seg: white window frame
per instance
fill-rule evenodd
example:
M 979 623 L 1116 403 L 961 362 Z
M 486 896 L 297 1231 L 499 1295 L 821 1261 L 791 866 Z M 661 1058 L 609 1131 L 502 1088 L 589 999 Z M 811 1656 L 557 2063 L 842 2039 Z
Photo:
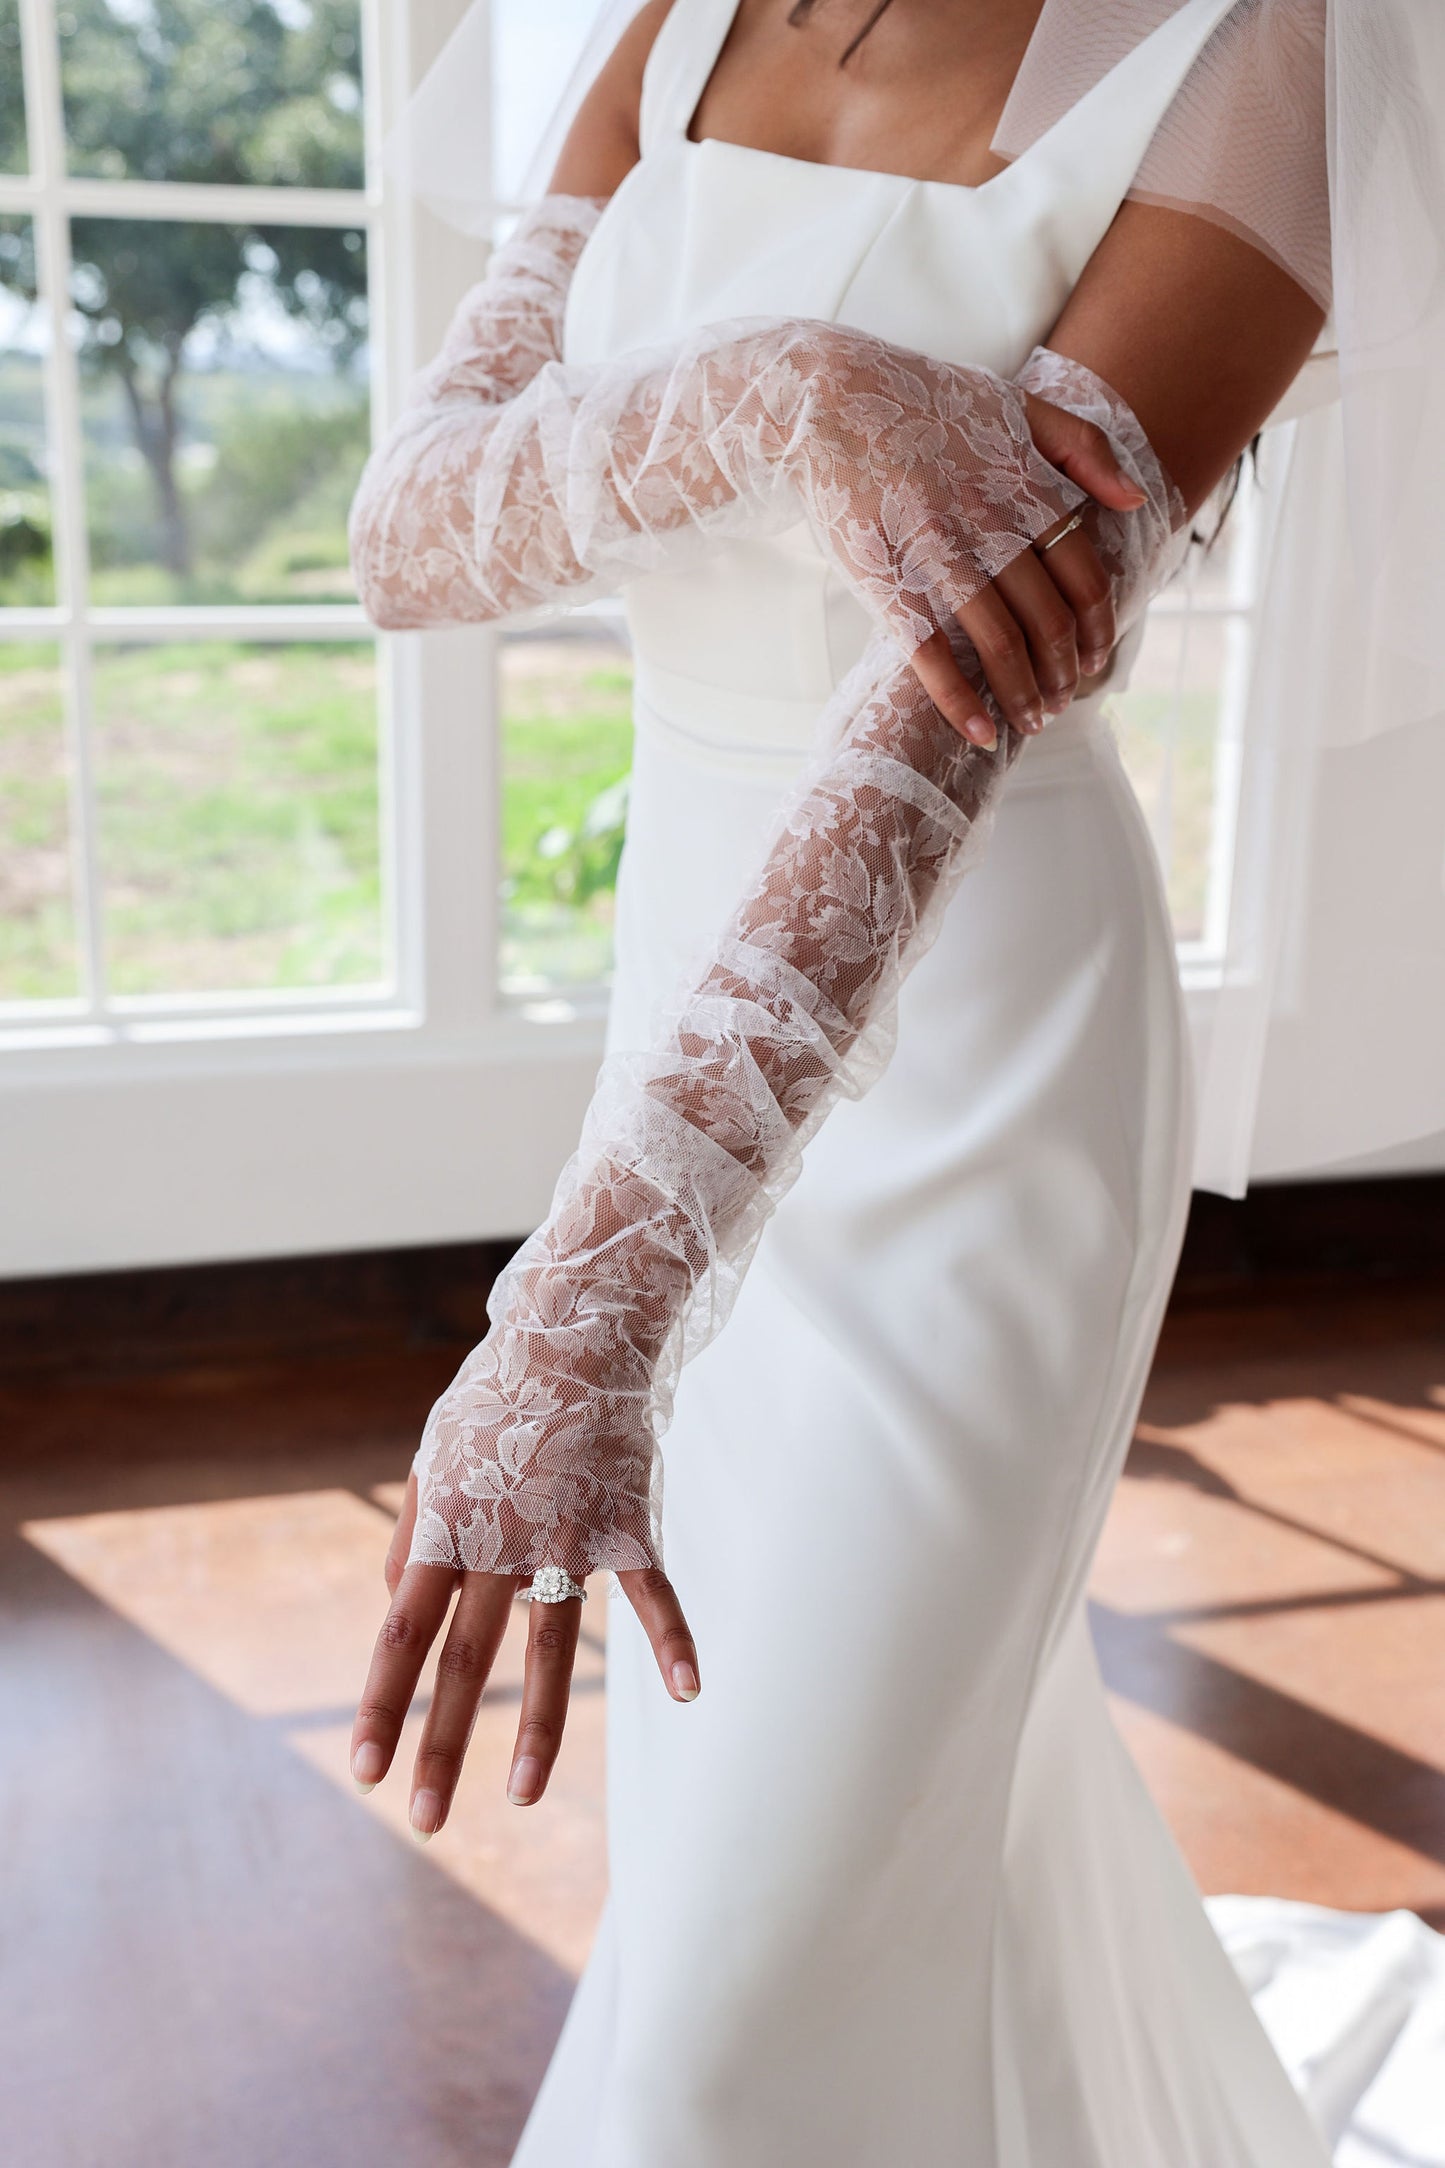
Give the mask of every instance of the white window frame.
M 1176 940 L 1181 978 L 1193 1015 L 1201 1021 L 1221 974 L 1226 948 L 1236 843 L 1244 727 L 1260 581 L 1261 495 L 1252 460 L 1246 460 L 1228 515 L 1228 574 L 1224 596 L 1207 600 L 1194 592 L 1189 566 L 1149 607 L 1150 623 L 1180 623 L 1182 634 L 1178 672 L 1165 747 L 1165 783 L 1158 806 L 1146 808 L 1166 880 L 1172 864 L 1172 790 L 1170 781 L 1190 626 L 1206 621 L 1222 622 L 1225 628 L 1224 666 L 1219 685 L 1213 754 L 1210 850 L 1203 928 L 1197 937 Z
M 393 970 L 388 986 L 243 995 L 114 997 L 98 981 L 103 932 L 92 845 L 77 871 L 77 920 L 88 976 L 80 1001 L 0 1007 L 0 1276 L 517 1235 L 538 1221 L 575 1136 L 602 1050 L 603 1012 L 597 992 L 521 1004 L 499 992 L 497 635 L 485 627 L 378 638 L 383 886 Z M 0 177 L 0 209 L 34 217 L 41 304 L 51 324 L 45 366 L 46 424 L 59 475 L 54 491 L 56 606 L 0 612 L 0 637 L 55 639 L 65 664 L 73 836 L 96 836 L 88 725 L 91 653 L 95 644 L 216 637 L 359 640 L 371 633 L 359 606 L 90 608 L 78 369 L 67 326 L 70 217 L 89 214 L 358 226 L 368 236 L 374 428 L 384 430 L 410 374 L 436 351 L 457 297 L 480 273 L 484 250 L 382 188 L 377 151 L 401 101 L 454 27 L 466 0 L 361 0 L 367 163 L 363 190 L 319 191 L 90 180 L 66 175 L 54 0 L 20 0 L 30 160 L 27 177 Z M 1216 871 L 1205 941 L 1180 949 L 1188 983 L 1207 998 L 1227 896 L 1237 719 L 1246 674 L 1250 593 L 1223 604 L 1235 626 L 1216 757 Z M 1155 605 L 1163 615 L 1200 607 L 1178 593 Z
M 602 1046 L 597 1000 L 521 1007 L 499 995 L 496 971 L 499 845 L 495 634 L 470 628 L 378 640 L 383 860 L 393 974 L 388 987 L 188 998 L 108 996 L 93 962 L 104 952 L 92 847 L 77 872 L 77 921 L 88 972 L 82 999 L 0 1011 L 0 1275 L 502 1236 L 534 1224 L 574 1139 Z M 45 419 L 55 462 L 56 606 L 0 613 L 0 637 L 56 640 L 65 666 L 73 837 L 96 835 L 88 724 L 90 654 L 97 643 L 215 637 L 358 640 L 372 632 L 358 606 L 88 609 L 78 367 L 65 325 L 71 215 L 241 219 L 360 227 L 368 237 L 375 428 L 384 429 L 408 376 L 436 350 L 457 296 L 480 274 L 484 250 L 383 190 L 377 152 L 399 104 L 457 22 L 465 0 L 361 0 L 367 165 L 362 191 L 320 191 L 101 181 L 66 176 L 54 0 L 20 0 L 30 171 L 0 180 L 0 209 L 34 218 L 41 306 L 49 311 Z

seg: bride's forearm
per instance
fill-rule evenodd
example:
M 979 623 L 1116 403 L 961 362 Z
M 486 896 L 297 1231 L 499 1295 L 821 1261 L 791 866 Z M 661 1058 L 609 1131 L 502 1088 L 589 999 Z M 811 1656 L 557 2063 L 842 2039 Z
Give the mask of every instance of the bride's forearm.
M 549 1217 L 498 1279 L 490 1305 L 494 1328 L 432 1411 L 417 1459 L 420 1504 L 413 1553 L 417 1561 L 495 1571 L 640 1567 L 659 1558 L 655 1453 L 681 1363 L 720 1327 L 766 1221 L 799 1172 L 803 1147 L 841 1095 L 862 1093 L 888 1062 L 899 986 L 926 948 L 956 885 L 980 852 L 1006 772 L 1026 741 L 1004 731 L 993 754 L 967 743 L 934 709 L 895 645 L 881 635 L 835 696 L 819 725 L 822 750 L 785 805 L 756 877 L 651 1049 L 604 1062 L 577 1151 L 560 1177 Z M 1024 374 L 1064 406 L 1102 422 L 1146 500 L 1140 510 L 1101 515 L 1099 541 L 1126 622 L 1178 558 L 1182 507 L 1130 411 L 1089 370 L 1038 352 Z M 959 642 L 958 659 L 983 690 L 976 659 Z
M 748 320 L 705 327 L 665 348 L 582 367 L 559 360 L 567 289 L 598 208 L 566 199 L 539 205 L 459 308 L 439 358 L 418 381 L 399 420 L 366 464 L 348 528 L 358 591 L 375 622 L 390 629 L 494 618 L 566 601 L 673 562 L 688 542 L 784 528 L 802 516 L 876 620 L 909 654 L 926 643 L 1085 494 L 1035 449 L 1023 394 L 985 369 L 953 367 L 845 327 L 802 320 Z
M 361 603 L 376 626 L 390 630 L 463 622 L 494 613 L 482 606 L 475 586 L 474 477 L 507 410 L 561 353 L 566 301 L 574 268 L 604 206 L 597 198 L 553 196 L 538 205 L 508 242 L 495 251 L 484 276 L 458 303 L 436 358 L 412 381 L 396 420 L 366 462 L 350 507 L 348 529 L 352 570 Z

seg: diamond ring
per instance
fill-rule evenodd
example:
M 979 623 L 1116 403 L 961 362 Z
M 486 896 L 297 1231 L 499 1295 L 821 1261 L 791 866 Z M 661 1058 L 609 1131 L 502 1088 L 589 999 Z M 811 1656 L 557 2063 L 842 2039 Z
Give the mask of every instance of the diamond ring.
M 585 1602 L 587 1598 L 587 1590 L 562 1567 L 546 1565 L 537 1569 L 529 1586 L 517 1591 L 515 1601 L 555 1603 L 575 1598 Z

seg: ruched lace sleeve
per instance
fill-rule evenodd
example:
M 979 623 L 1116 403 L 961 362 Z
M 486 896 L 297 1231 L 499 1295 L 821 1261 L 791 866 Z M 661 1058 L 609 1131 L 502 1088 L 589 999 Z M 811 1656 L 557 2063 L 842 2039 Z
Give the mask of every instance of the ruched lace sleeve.
M 757 319 L 711 326 L 667 348 L 582 367 L 559 360 L 566 287 L 599 211 L 592 202 L 550 197 L 528 216 L 457 311 L 438 360 L 417 380 L 399 420 L 365 466 L 349 519 L 352 563 L 362 601 L 376 623 L 392 629 L 498 617 L 571 601 L 676 561 L 679 552 L 721 536 L 781 530 L 805 517 L 846 580 L 906 652 L 916 648 L 1085 495 L 1035 451 L 1020 390 L 986 369 L 951 366 L 828 322 Z
M 756 877 L 649 1050 L 604 1062 L 577 1151 L 561 1174 L 548 1218 L 495 1283 L 489 1332 L 431 1411 L 417 1457 L 418 1505 L 412 1561 L 522 1575 L 553 1563 L 580 1577 L 598 1566 L 623 1570 L 661 1561 L 661 1437 L 681 1365 L 721 1326 L 768 1218 L 797 1175 L 806 1142 L 841 1095 L 866 1091 L 891 1053 L 898 985 L 925 949 L 958 882 L 979 854 L 1005 773 L 1026 742 L 1003 728 L 991 753 L 965 742 L 938 714 L 890 638 L 879 636 L 823 714 L 818 755 L 784 806 Z M 1184 507 L 1127 406 L 1083 366 L 1039 349 L 1023 373 L 1029 388 L 1100 423 L 1147 502 L 1137 512 L 1087 511 L 1125 625 L 1175 566 L 1186 542 Z M 1013 469 L 1010 448 L 1000 445 L 1000 465 L 981 485 L 1004 495 Z M 983 692 L 975 657 L 960 643 L 960 660 Z

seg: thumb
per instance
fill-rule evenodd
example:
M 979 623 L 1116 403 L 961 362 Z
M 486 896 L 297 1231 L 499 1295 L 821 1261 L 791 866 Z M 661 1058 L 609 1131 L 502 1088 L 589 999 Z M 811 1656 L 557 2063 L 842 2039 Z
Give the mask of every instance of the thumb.
M 1034 445 L 1041 455 L 1102 504 L 1118 510 L 1136 509 L 1146 501 L 1145 491 L 1123 473 L 1107 436 L 1094 424 L 1031 394 L 1025 394 L 1026 412 Z

